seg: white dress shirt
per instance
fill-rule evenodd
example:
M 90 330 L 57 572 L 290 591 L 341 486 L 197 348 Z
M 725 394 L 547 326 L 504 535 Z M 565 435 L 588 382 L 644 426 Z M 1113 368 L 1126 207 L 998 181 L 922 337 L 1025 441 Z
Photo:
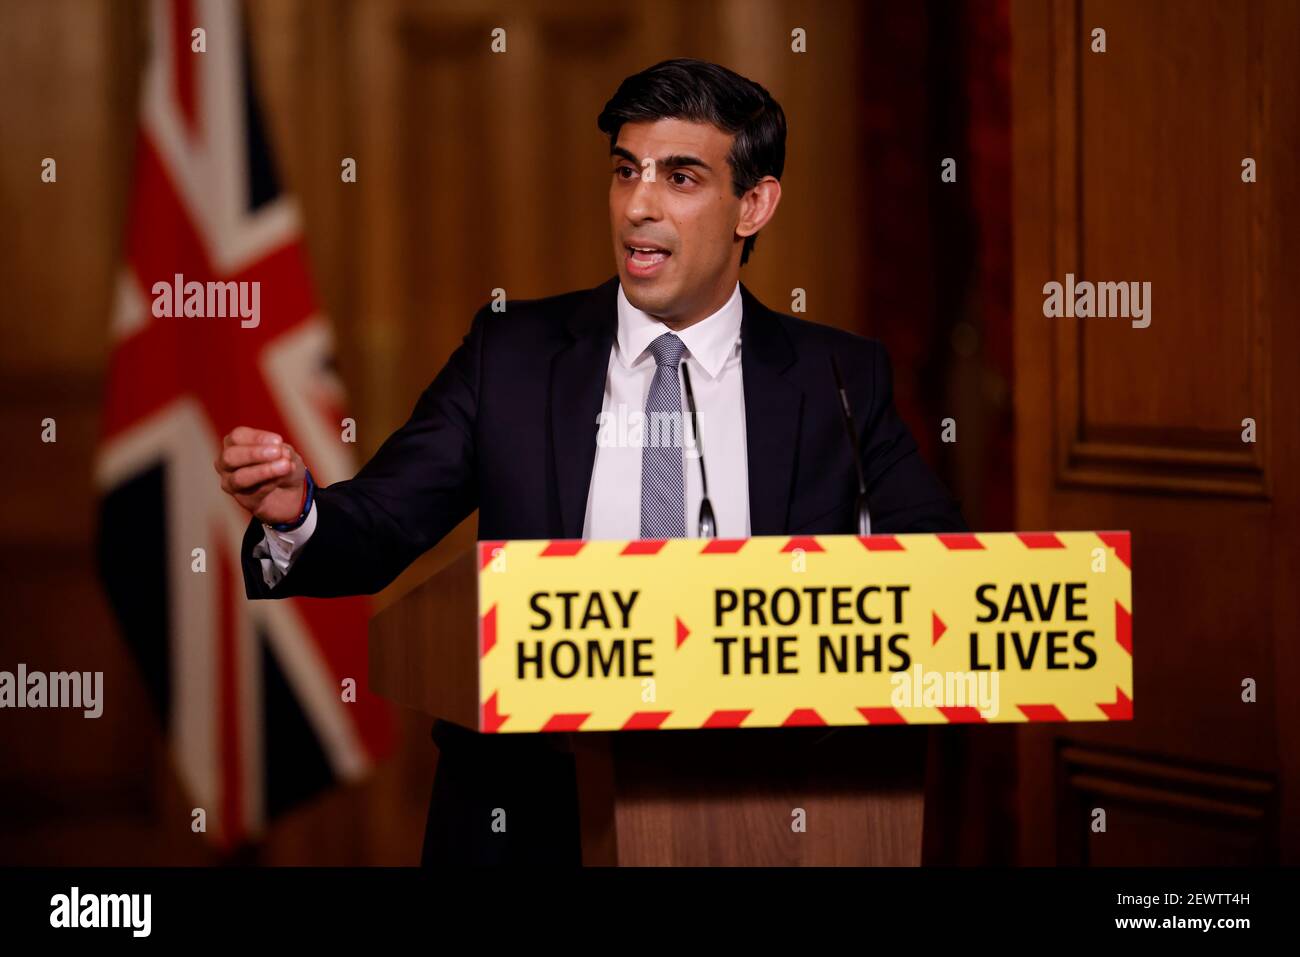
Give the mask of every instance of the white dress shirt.
M 670 329 L 630 304 L 620 286 L 617 297 L 618 329 L 608 368 L 600 428 L 582 536 L 587 539 L 626 540 L 640 538 L 641 476 L 642 449 L 640 443 L 648 430 L 639 427 L 657 364 L 648 345 Z M 738 283 L 728 301 L 714 314 L 676 333 L 686 347 L 682 362 L 689 368 L 700 433 L 700 445 L 708 470 L 710 500 L 716 520 L 718 538 L 739 538 L 749 536 L 747 461 L 740 344 L 742 301 Z M 688 536 L 697 537 L 702 486 L 699 460 L 688 423 L 684 428 L 685 522 Z M 687 415 L 684 385 L 679 385 L 683 417 Z
M 620 286 L 617 296 L 617 336 L 610 355 L 596 449 L 582 534 L 584 539 L 630 540 L 640 538 L 641 440 L 648 438 L 642 416 L 657 363 L 648 348 L 652 341 L 671 329 L 631 305 Z M 738 282 L 729 300 L 713 314 L 676 334 L 687 347 L 681 363 L 689 367 L 700 435 L 698 444 L 707 466 L 710 497 L 719 538 L 741 538 L 750 535 L 746 432 L 740 338 L 743 305 Z M 261 561 L 265 583 L 272 588 L 286 573 L 317 525 L 316 503 L 301 528 L 281 533 L 264 524 L 264 538 L 251 553 Z M 687 535 L 697 537 L 702 487 L 700 464 L 689 423 L 684 429 L 685 511 Z M 681 385 L 682 413 L 686 422 L 685 385 Z

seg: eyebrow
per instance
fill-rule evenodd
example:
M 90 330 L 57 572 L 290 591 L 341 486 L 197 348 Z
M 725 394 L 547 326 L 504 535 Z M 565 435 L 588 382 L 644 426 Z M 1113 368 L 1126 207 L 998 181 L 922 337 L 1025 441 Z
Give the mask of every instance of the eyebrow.
M 655 161 L 656 166 L 665 168 L 696 167 L 709 172 L 713 171 L 711 166 L 698 157 L 684 154 L 673 154 Z M 624 147 L 614 146 L 611 150 L 611 155 L 623 158 L 635 165 L 640 167 L 642 161 Z

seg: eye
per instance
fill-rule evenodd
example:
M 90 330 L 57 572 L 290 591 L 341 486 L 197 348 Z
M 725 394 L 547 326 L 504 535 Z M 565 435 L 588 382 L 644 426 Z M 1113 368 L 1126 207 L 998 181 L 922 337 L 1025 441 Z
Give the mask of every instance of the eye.
M 625 180 L 629 178 L 629 173 L 633 176 L 638 175 L 634 168 L 626 164 L 621 164 L 615 168 L 614 173 L 615 177 Z
M 693 183 L 694 181 L 691 176 L 679 171 L 671 174 L 670 176 L 670 180 L 674 185 L 683 186 Z

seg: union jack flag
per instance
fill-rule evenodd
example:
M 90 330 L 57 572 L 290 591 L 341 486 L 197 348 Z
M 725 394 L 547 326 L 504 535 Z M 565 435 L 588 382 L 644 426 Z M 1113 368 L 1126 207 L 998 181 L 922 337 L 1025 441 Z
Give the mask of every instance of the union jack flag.
M 321 485 L 350 477 L 355 467 L 339 437 L 344 395 L 332 371 L 332 334 L 315 301 L 295 204 L 281 193 L 259 113 L 239 5 L 229 0 L 154 0 L 148 8 L 152 43 L 143 88 L 121 274 L 112 319 L 112 347 L 96 476 L 102 495 L 99 550 L 107 590 L 162 716 L 180 780 L 206 815 L 208 835 L 228 848 L 259 837 L 270 817 L 340 779 L 357 780 L 390 748 L 393 733 L 389 708 L 367 691 L 366 631 L 370 603 L 365 599 L 247 601 L 238 556 L 248 517 L 221 489 L 212 465 L 224 434 L 240 423 L 276 431 L 299 450 Z M 155 282 L 172 286 L 178 273 L 187 282 L 260 282 L 260 322 L 255 326 L 235 318 L 159 318 L 153 307 Z M 356 701 L 345 700 L 344 682 L 355 679 Z M 202 29 L 206 50 L 197 53 L 196 29 Z

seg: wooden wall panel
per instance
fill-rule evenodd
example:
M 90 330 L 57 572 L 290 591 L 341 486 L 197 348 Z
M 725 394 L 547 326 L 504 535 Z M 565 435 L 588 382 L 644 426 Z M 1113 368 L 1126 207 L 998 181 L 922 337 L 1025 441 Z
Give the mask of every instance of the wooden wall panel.
M 1291 262 L 1298 251 L 1300 201 L 1284 170 L 1298 143 L 1296 55 L 1300 47 L 1300 12 L 1291 4 L 1057 2 L 1013 7 L 1015 196 L 1017 495 L 1021 528 L 1125 528 L 1133 531 L 1134 721 L 1128 724 L 1045 727 L 1021 731 L 1021 860 L 1033 863 L 1241 863 L 1296 859 L 1300 852 L 1293 816 L 1298 806 L 1294 717 L 1296 591 L 1288 573 L 1300 528 L 1295 452 L 1300 436 L 1295 418 L 1297 335 L 1289 313 Z M 1153 323 L 1145 330 L 1111 319 L 1045 319 L 1043 285 L 1069 272 L 1084 281 L 1152 281 Z M 1252 185 L 1240 180 L 1245 155 L 1272 171 Z M 1261 439 L 1243 443 L 1241 419 L 1255 418 Z M 1107 53 L 1091 52 L 1091 30 L 1107 30 Z M 1241 700 L 1243 680 L 1255 680 L 1261 695 L 1254 704 Z M 1096 807 L 1109 812 L 1105 834 L 1089 827 Z
M 1060 816 L 1062 862 L 1104 866 L 1197 866 L 1209 860 L 1266 865 L 1276 856 L 1276 782 L 1270 775 L 1252 774 L 1184 762 L 1173 762 L 1086 746 L 1064 746 L 1058 756 L 1064 811 Z M 1097 806 L 1108 809 L 1106 832 L 1068 826 L 1071 820 L 1089 819 Z
M 1257 304 L 1258 243 L 1266 228 L 1264 193 L 1240 182 L 1241 160 L 1262 140 L 1259 89 L 1267 79 L 1251 37 L 1252 19 L 1223 4 L 1201 3 L 1194 17 L 1176 16 L 1159 3 L 1131 4 L 1088 3 L 1062 8 L 1054 39 L 1055 130 L 1054 179 L 1054 281 L 1151 282 L 1152 324 L 1139 330 L 1127 319 L 1069 319 L 1055 324 L 1057 372 L 1056 411 L 1061 437 L 1057 460 L 1060 480 L 1082 485 L 1257 496 L 1265 494 L 1264 462 L 1269 436 L 1251 445 L 1241 442 L 1242 418 L 1262 415 L 1267 405 L 1270 346 L 1268 325 Z M 1102 25 L 1115 40 L 1104 54 L 1090 52 L 1091 30 Z M 1151 39 L 1177 18 L 1176 42 L 1156 46 Z M 1197 195 L 1188 184 L 1216 184 L 1214 193 Z

